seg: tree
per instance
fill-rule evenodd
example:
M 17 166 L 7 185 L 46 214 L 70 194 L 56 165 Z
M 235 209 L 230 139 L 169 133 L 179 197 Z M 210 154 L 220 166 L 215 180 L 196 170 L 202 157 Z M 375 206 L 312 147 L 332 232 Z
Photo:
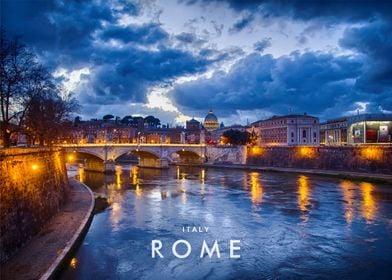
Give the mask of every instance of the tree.
M 73 123 L 69 120 L 72 113 L 78 109 L 78 105 L 76 100 L 71 95 L 61 96 L 61 91 L 55 87 L 41 94 L 33 96 L 29 102 L 27 107 L 25 125 L 28 128 L 27 133 L 34 144 L 37 140 L 40 145 L 50 145 L 58 139 L 56 138 L 62 138 L 67 137 L 70 130 L 63 129 Z
M 49 139 L 53 139 L 55 132 L 65 131 L 61 127 L 73 111 L 77 110 L 78 105 L 75 99 L 69 94 L 63 94 L 61 90 L 56 84 L 52 76 L 43 66 L 38 63 L 36 56 L 23 45 L 18 38 L 11 40 L 7 39 L 4 31 L 1 31 L 0 46 L 0 72 L 1 90 L 0 95 L 1 117 L 1 131 L 3 138 L 3 143 L 4 147 L 9 147 L 11 135 L 18 130 L 24 132 L 33 139 L 38 139 L 42 145 L 45 143 L 50 144 Z M 18 127 L 14 130 L 10 127 Z
M 258 138 L 257 134 L 253 129 L 252 132 L 247 136 L 249 136 L 248 139 L 248 143 L 253 146 L 258 144 L 257 143 Z
M 244 145 L 248 142 L 250 134 L 248 132 L 244 131 L 230 129 L 230 130 L 225 131 L 222 135 L 222 140 L 223 144 L 240 145 Z
M 1 122 L 1 132 L 3 139 L 3 147 L 9 147 L 11 135 L 15 132 L 15 127 L 20 130 L 22 125 L 28 101 L 33 95 L 38 94 L 45 85 L 45 78 L 42 66 L 38 64 L 36 57 L 22 44 L 18 38 L 12 40 L 8 40 L 5 35 L 5 31 L 1 29 L 0 40 L 0 81 L 1 85 L 0 90 Z
M 144 118 L 144 123 L 148 125 L 148 127 L 157 127 L 161 124 L 159 119 L 154 117 L 154 116 L 151 115 Z
M 82 120 L 80 116 L 76 116 L 74 119 L 73 123 L 73 127 L 78 127 L 78 126 L 81 122 Z
M 113 119 L 114 119 L 114 116 L 110 114 L 105 115 L 103 116 L 103 120 L 106 121 Z
M 126 115 L 128 116 L 123 117 L 121 121 L 122 124 L 128 125 L 132 123 L 133 121 L 133 117 L 130 115 Z

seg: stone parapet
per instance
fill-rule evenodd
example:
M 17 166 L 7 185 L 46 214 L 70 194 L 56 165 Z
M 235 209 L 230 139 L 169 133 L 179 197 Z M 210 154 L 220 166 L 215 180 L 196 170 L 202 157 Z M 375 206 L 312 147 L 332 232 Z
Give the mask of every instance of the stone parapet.
M 295 168 L 321 169 L 332 170 L 341 170 L 359 172 L 370 172 L 388 174 L 392 174 L 392 146 L 358 146 L 336 147 L 305 147 L 301 146 L 293 147 L 267 147 L 260 146 L 256 147 L 249 147 L 247 151 L 247 164 L 270 167 Z
M 29 241 L 54 214 L 59 211 L 66 198 L 69 188 L 67 174 L 62 150 L 58 148 L 49 149 L 45 148 L 9 148 L 11 149 L 0 149 L 0 172 L 1 176 L 0 189 L 0 243 L 1 251 L 0 262 L 4 262 L 17 252 L 18 249 Z

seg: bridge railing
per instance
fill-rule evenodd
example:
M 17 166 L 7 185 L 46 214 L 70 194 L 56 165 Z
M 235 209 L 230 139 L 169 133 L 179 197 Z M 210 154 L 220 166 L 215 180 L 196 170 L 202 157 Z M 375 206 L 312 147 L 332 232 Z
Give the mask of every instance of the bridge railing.
M 204 144 L 163 144 L 143 143 L 137 144 L 139 143 L 103 143 L 99 144 L 95 143 L 91 143 L 87 144 L 59 144 L 55 146 L 62 147 L 103 147 L 101 146 L 108 147 L 161 147 L 159 146 L 166 147 L 205 147 L 208 145 Z

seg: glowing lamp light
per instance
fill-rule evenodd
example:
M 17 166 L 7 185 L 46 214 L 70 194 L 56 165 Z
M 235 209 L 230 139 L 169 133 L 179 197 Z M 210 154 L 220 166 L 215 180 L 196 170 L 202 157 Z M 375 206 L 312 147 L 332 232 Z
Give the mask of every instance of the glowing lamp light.
M 262 147 L 252 147 L 250 150 L 250 154 L 255 156 L 259 156 L 263 155 L 265 151 L 264 150 Z
M 309 147 L 301 147 L 299 150 L 299 156 L 303 158 L 315 158 L 316 154 L 315 156 L 315 150 L 313 148 Z
M 382 158 L 382 150 L 376 147 L 365 147 L 367 148 L 362 148 L 360 154 L 362 158 L 369 160 L 381 160 Z
M 69 161 L 73 161 L 74 160 L 74 156 L 73 155 L 69 155 L 68 158 Z
M 77 267 L 77 259 L 76 258 L 72 258 L 70 262 L 70 266 L 73 270 L 74 269 Z
M 37 164 L 33 164 L 31 167 L 33 171 L 37 171 L 38 169 L 38 165 Z

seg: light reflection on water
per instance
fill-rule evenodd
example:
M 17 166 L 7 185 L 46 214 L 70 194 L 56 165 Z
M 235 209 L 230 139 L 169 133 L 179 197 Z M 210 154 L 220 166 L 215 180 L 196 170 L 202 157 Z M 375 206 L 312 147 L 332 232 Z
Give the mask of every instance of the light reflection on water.
M 78 171 L 78 177 L 93 189 L 95 193 L 106 196 L 112 207 L 95 216 L 88 234 L 76 255 L 77 265 L 73 264 L 61 274 L 63 279 L 92 279 L 91 274 L 96 279 L 243 279 L 288 278 L 346 278 L 365 279 L 370 277 L 379 279 L 386 278 L 392 271 L 391 219 L 392 207 L 392 190 L 390 186 L 304 175 L 179 167 L 174 167 L 168 170 L 140 169 L 136 167 L 118 166 L 114 175 Z M 193 252 L 187 260 L 174 259 L 169 245 L 179 239 L 187 239 L 192 245 Z M 199 258 L 201 244 L 204 239 L 210 243 L 217 239 L 220 243 L 222 259 Z M 228 243 L 230 239 L 241 239 L 241 260 L 228 259 Z M 164 259 L 151 259 L 150 245 L 152 239 L 162 239 Z M 188 225 L 209 226 L 211 232 L 195 234 L 183 233 L 181 228 Z

